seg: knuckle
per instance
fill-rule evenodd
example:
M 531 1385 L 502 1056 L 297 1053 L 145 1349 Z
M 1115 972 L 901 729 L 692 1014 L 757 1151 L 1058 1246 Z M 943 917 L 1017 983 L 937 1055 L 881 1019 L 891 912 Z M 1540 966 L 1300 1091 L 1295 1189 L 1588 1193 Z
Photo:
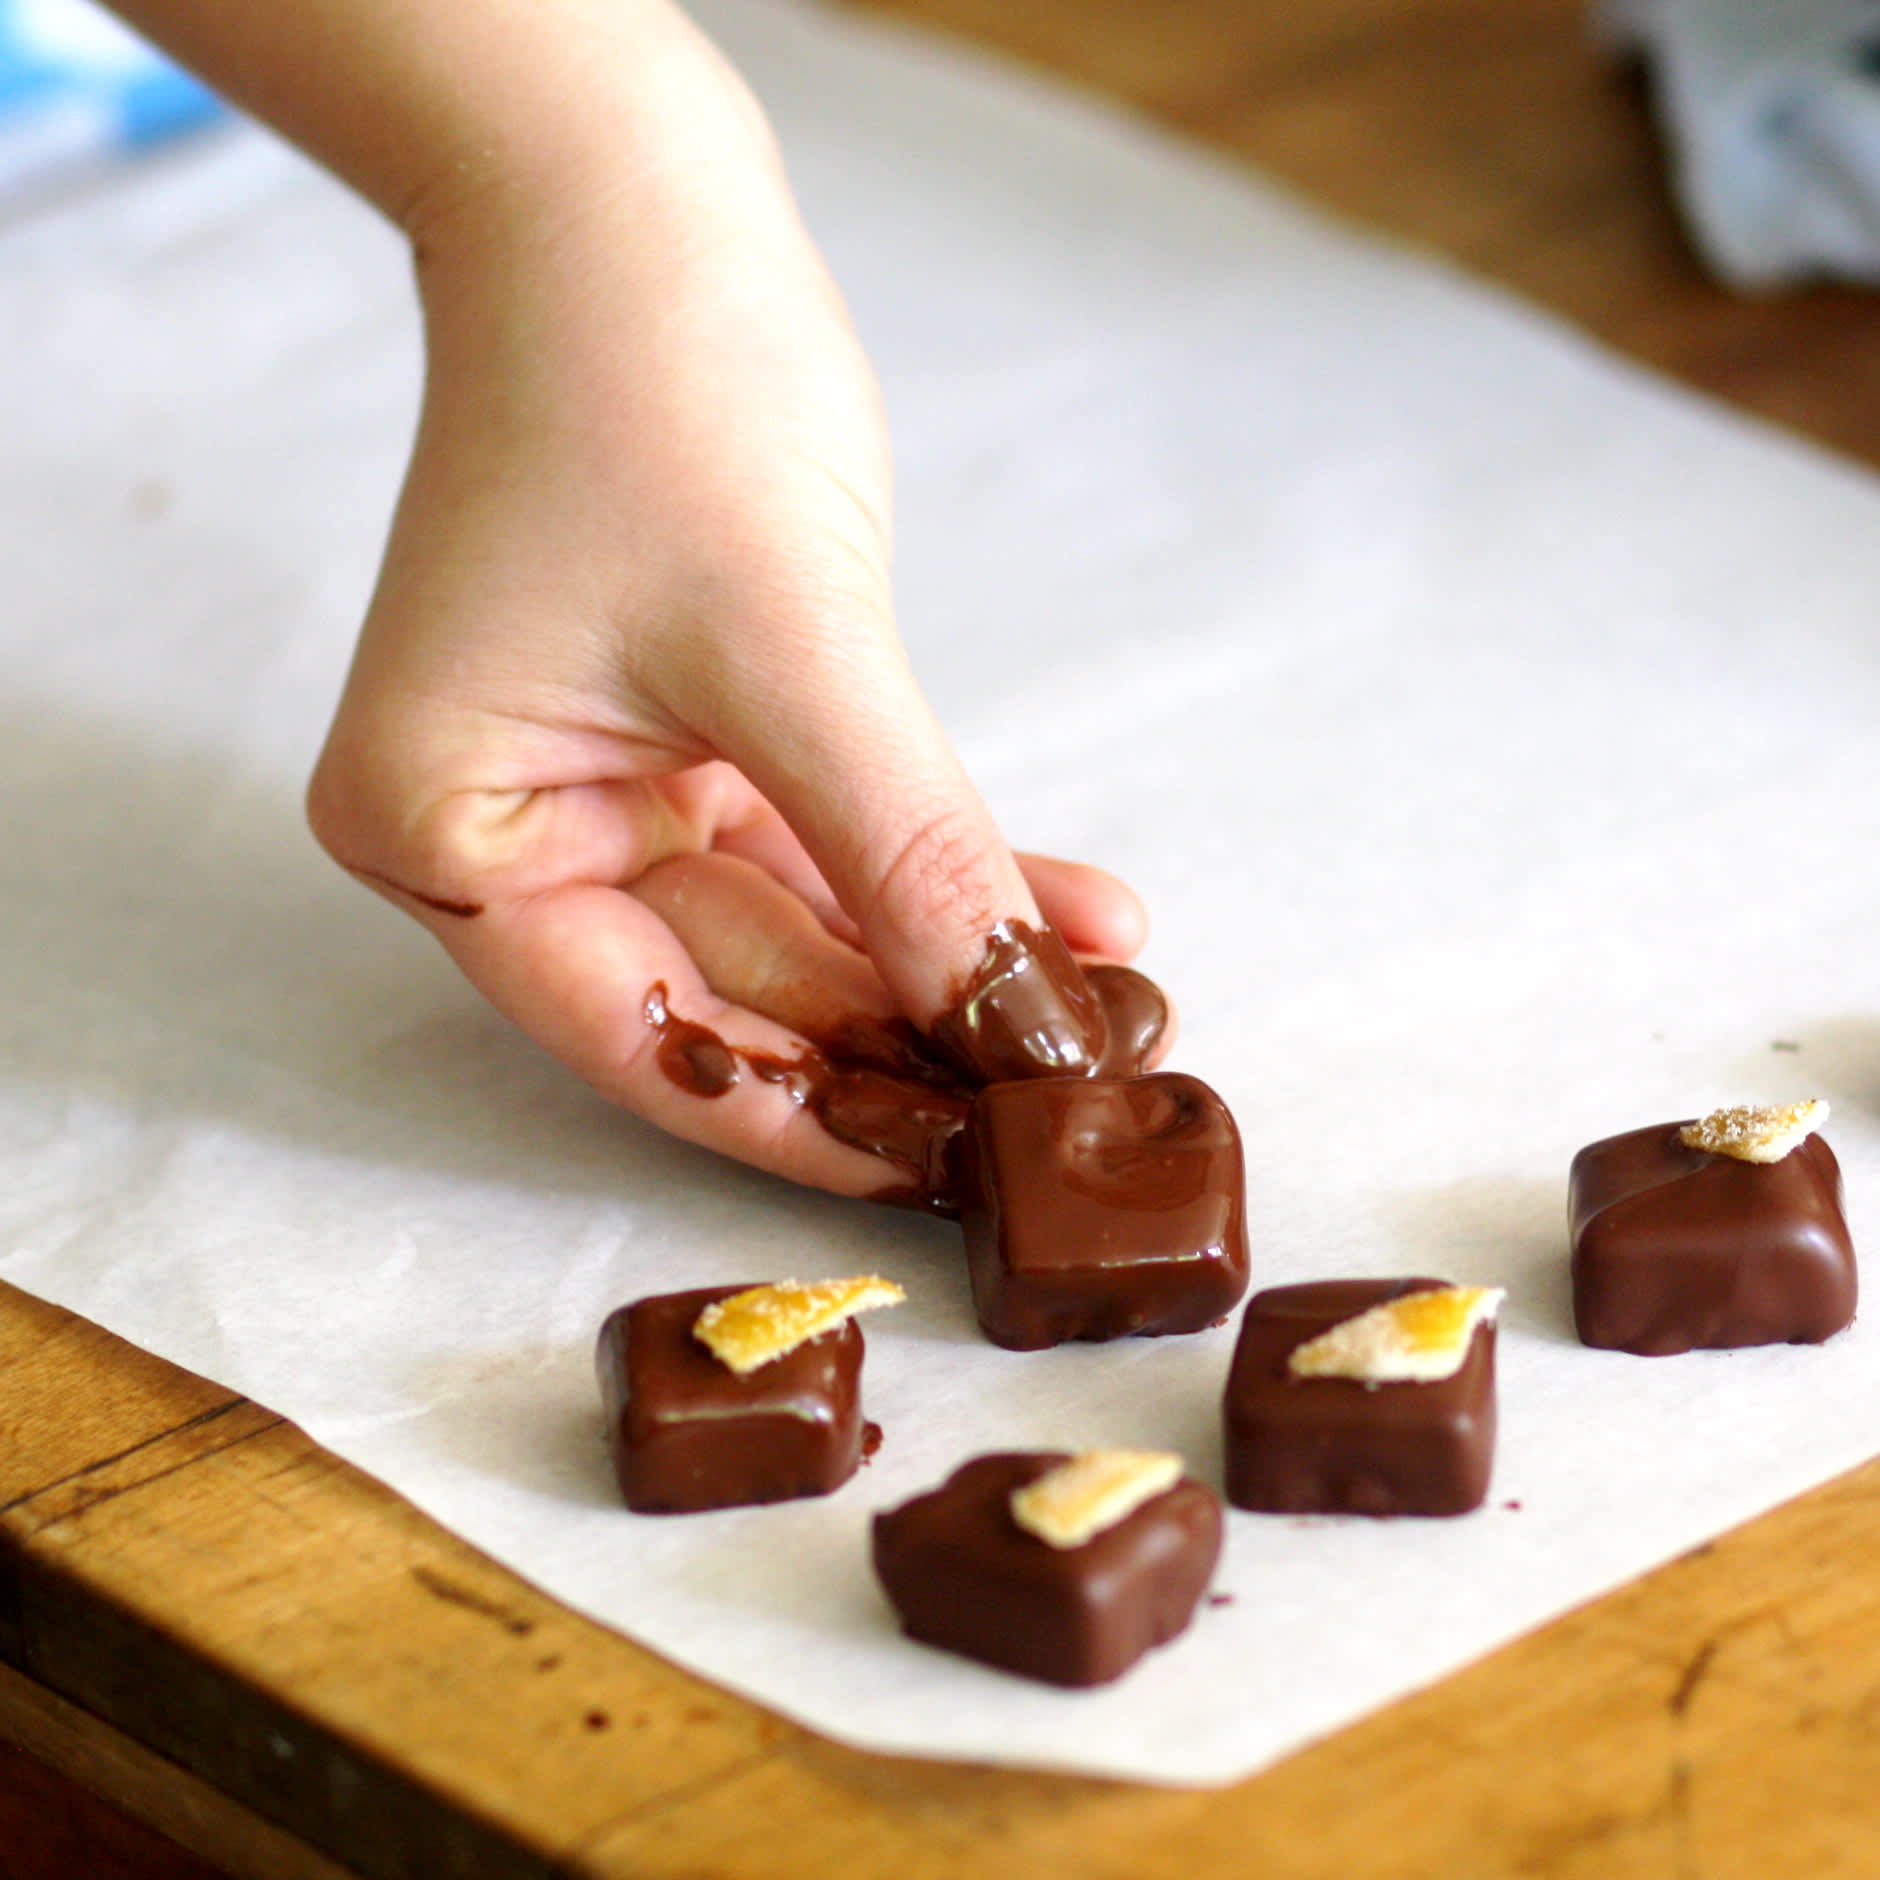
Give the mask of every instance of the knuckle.
M 429 802 L 388 773 L 386 766 L 336 740 L 319 758 L 303 796 L 306 822 L 316 842 L 340 867 L 370 883 L 439 912 L 464 913 L 481 902 L 475 887 L 481 868 L 475 818 L 449 798 Z
M 328 749 L 313 770 L 305 792 L 303 805 L 306 822 L 316 842 L 335 861 L 346 867 L 362 847 L 362 820 L 356 779 L 346 764 Z

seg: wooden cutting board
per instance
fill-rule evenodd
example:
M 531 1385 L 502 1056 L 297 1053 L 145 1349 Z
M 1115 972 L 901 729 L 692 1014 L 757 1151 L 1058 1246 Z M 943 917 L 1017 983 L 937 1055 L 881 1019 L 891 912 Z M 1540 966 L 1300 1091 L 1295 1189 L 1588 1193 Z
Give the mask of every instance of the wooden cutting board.
M 552 1602 L 263 1409 L 11 1288 L 0 1290 L 0 1733 L 237 1875 L 279 1880 L 355 1875 L 756 1880 L 763 1876 L 1079 1875 L 1079 1880 L 1634 1880 L 1874 1880 L 1880 1859 L 1880 1464 L 1863 1467 L 1232 1790 L 1194 1793 L 877 1757 L 841 1749 L 703 1684 Z M 1322 0 L 1294 9 L 1212 0 L 873 0 L 863 10 L 953 29 L 1075 78 L 1293 183 L 1315 201 L 1429 246 L 1573 319 L 1623 353 L 1880 465 L 1880 301 L 1834 288 L 1765 303 L 1736 300 L 1704 280 L 1679 241 L 1640 89 L 1589 45 L 1581 0 Z
M 257 1880 L 333 1880 L 334 1875 L 703 1880 L 1078 1874 L 1081 1880 L 1500 1880 L 1872 1879 L 1880 1865 L 1880 1468 L 1869 1465 L 1233 1789 L 1194 1793 L 871 1756 L 840 1748 L 695 1680 L 557 1605 L 262 1408 L 147 1355 L 88 1322 L 0 1286 L 0 1659 L 0 1732 L 234 1873 Z

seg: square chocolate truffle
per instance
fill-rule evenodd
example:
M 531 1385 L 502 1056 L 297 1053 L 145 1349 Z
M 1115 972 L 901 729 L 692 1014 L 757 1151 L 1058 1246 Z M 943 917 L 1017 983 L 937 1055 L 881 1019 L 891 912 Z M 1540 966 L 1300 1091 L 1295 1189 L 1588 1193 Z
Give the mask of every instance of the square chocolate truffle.
M 1666 1356 L 1695 1349 L 1821 1342 L 1851 1323 L 1857 1303 L 1857 1267 L 1844 1215 L 1838 1163 L 1826 1140 L 1811 1133 L 1773 1161 L 1760 1162 L 1691 1145 L 1684 1137 L 1701 1126 L 1673 1121 L 1594 1142 L 1574 1156 L 1568 1186 L 1575 1329 L 1586 1346 Z
M 1212 1490 L 1185 1476 L 1079 1546 L 1055 1546 L 1018 1524 L 1011 1496 L 1070 1459 L 1061 1453 L 995 1453 L 966 1462 L 941 1487 L 874 1517 L 872 1558 L 878 1576 L 909 1637 L 1010 1672 L 1064 1686 L 1091 1686 L 1115 1680 L 1148 1651 L 1182 1633 L 1211 1580 L 1222 1542 L 1222 1507 Z
M 1271 1513 L 1336 1513 L 1378 1516 L 1462 1514 L 1480 1506 L 1488 1489 L 1496 1437 L 1495 1327 L 1491 1319 L 1475 1324 L 1459 1369 L 1448 1377 L 1370 1382 L 1347 1376 L 1296 1375 L 1292 1355 L 1304 1345 L 1375 1306 L 1444 1284 L 1428 1278 L 1319 1281 L 1260 1291 L 1246 1309 L 1225 1395 L 1226 1491 L 1229 1500 L 1242 1508 Z
M 1197 1331 L 1223 1320 L 1244 1293 L 1248 1279 L 1241 1150 L 1235 1124 L 1218 1095 L 1194 1077 L 1163 1073 L 1134 1078 L 1041 1078 L 991 1085 L 977 1095 L 960 1142 L 961 1215 L 974 1299 L 981 1326 L 993 1342 L 1011 1349 L 1037 1349 L 1069 1341 Z
M 831 1493 L 855 1473 L 870 1435 L 860 1416 L 860 1378 L 864 1347 L 860 1328 L 850 1319 L 741 1377 L 693 1335 L 701 1310 L 749 1288 L 723 1286 L 645 1298 L 610 1314 L 599 1335 L 597 1366 L 613 1463 L 625 1505 L 640 1513 L 684 1513 Z

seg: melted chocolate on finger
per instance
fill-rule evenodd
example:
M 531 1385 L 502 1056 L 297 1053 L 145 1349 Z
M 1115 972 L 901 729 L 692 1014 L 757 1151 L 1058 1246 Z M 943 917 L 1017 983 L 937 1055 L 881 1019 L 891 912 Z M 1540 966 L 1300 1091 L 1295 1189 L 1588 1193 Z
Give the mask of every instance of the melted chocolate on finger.
M 885 1161 L 901 1178 L 869 1198 L 951 1218 L 959 1212 L 951 1146 L 964 1124 L 971 1100 L 949 1070 L 926 1064 L 885 1021 L 855 1020 L 844 1035 L 861 1055 L 844 1063 L 810 1047 L 790 1058 L 733 1047 L 707 1026 L 672 1013 L 664 982 L 655 982 L 644 999 L 643 1014 L 656 1034 L 655 1059 L 668 1079 L 690 1095 L 709 1100 L 724 1096 L 747 1075 L 782 1088 L 792 1101 L 809 1112 L 834 1139 Z M 897 1064 L 908 1074 L 896 1075 L 875 1067 L 884 1062 Z M 930 1081 L 917 1074 L 931 1068 Z
M 1039 1076 L 1089 1075 L 1097 1069 L 1107 1044 L 1107 1025 L 1103 1007 L 1057 932 L 1012 919 L 995 926 L 987 937 L 985 953 L 952 1006 L 934 1025 L 933 1037 L 980 1082 L 993 1083 Z
M 994 930 L 985 958 L 955 1010 L 939 1022 L 931 1039 L 905 1020 L 856 1014 L 811 1033 L 809 1047 L 791 1058 L 734 1047 L 706 1025 L 673 1013 L 665 983 L 654 982 L 643 1001 L 644 1018 L 656 1034 L 655 1059 L 668 1080 L 695 1098 L 723 1097 L 747 1075 L 782 1088 L 836 1140 L 883 1160 L 898 1177 L 870 1199 L 954 1219 L 960 1212 L 958 1145 L 974 1095 L 986 1084 L 1015 1074 L 1036 1075 L 1049 1056 L 1078 1060 L 1082 1076 L 1131 1077 L 1141 1073 L 1167 1028 L 1168 1002 L 1153 981 L 1125 966 L 1102 964 L 1080 971 L 1057 935 L 1013 922 Z

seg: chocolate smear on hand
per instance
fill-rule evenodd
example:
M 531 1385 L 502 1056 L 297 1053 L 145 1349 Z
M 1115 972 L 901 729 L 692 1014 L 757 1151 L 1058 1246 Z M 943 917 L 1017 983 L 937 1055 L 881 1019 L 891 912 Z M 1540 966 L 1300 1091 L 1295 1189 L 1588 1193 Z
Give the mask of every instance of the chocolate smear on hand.
M 657 1060 L 667 1079 L 696 1097 L 715 1098 L 728 1092 L 739 1080 L 739 1067 L 736 1055 L 710 1028 L 672 1013 L 665 984 L 657 981 L 649 989 L 643 1005 L 643 1017 L 657 1035 Z
M 1083 1056 L 1075 1074 L 1130 1078 L 1141 1073 L 1167 1028 L 1168 1003 L 1156 984 L 1127 966 L 1100 964 L 1081 972 L 1058 936 L 1013 922 L 995 931 L 985 960 L 958 1008 L 928 1038 L 907 1020 L 855 1014 L 810 1033 L 811 1047 L 790 1058 L 733 1047 L 706 1025 L 674 1014 L 664 981 L 648 987 L 642 1015 L 657 1035 L 656 1060 L 667 1079 L 693 1096 L 711 1100 L 727 1093 L 747 1074 L 781 1087 L 834 1138 L 888 1163 L 901 1178 L 869 1198 L 950 1218 L 960 1213 L 958 1144 L 975 1092 L 986 1082 L 1042 1073 L 1044 1055 Z M 1027 1038 L 1033 1041 L 1032 1072 L 1012 1070 Z M 996 1075 L 982 1068 L 981 1057 L 1000 1066 Z
M 931 1061 L 910 1040 L 917 1035 L 888 1021 L 853 1020 L 838 1034 L 857 1057 L 848 1063 L 811 1048 L 789 1057 L 734 1048 L 707 1026 L 673 1013 L 664 982 L 655 982 L 646 995 L 642 1013 L 657 1035 L 656 1060 L 666 1078 L 689 1094 L 709 1100 L 725 1095 L 748 1073 L 759 1081 L 779 1086 L 835 1139 L 887 1163 L 903 1178 L 870 1199 L 949 1217 L 958 1213 L 952 1144 L 964 1126 L 970 1102 L 952 1071 Z M 887 1063 L 908 1073 L 897 1076 L 874 1066 Z

